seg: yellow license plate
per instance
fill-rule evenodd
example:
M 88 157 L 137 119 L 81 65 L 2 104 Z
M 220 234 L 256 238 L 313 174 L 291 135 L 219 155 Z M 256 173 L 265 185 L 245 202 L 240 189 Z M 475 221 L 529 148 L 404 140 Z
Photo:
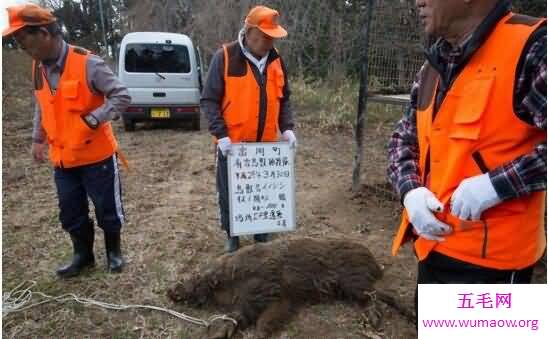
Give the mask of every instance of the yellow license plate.
M 170 116 L 170 110 L 166 108 L 151 108 L 150 114 L 151 116 L 151 118 L 169 118 Z

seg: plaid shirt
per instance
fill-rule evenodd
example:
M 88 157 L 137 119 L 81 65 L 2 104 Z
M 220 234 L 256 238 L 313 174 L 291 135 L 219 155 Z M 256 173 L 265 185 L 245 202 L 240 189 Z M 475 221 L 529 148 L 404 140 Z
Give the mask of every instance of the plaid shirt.
M 519 75 L 514 90 L 515 113 L 518 118 L 533 126 L 546 131 L 546 26 L 534 33 L 532 44 L 522 52 L 526 55 L 523 62 L 518 68 Z M 409 190 L 422 186 L 418 164 L 419 148 L 417 136 L 416 113 L 418 90 L 421 84 L 421 68 L 412 87 L 410 104 L 403 117 L 398 123 L 388 145 L 389 160 L 388 177 L 402 200 L 404 196 Z M 546 190 L 546 142 L 536 146 L 532 152 L 521 156 L 489 172 L 491 180 L 500 198 L 506 200 L 526 195 L 532 192 Z M 441 86 L 436 97 L 436 110 L 453 82 L 474 52 L 479 48 L 501 17 L 509 12 L 509 2 L 502 1 L 478 29 L 458 47 L 454 48 L 446 41 L 440 38 L 426 54 L 430 63 L 435 62 L 445 87 Z

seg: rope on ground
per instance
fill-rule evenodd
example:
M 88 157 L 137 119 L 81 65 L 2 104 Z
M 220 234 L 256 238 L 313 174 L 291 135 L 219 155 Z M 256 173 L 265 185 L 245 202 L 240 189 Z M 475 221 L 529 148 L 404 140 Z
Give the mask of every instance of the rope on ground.
M 209 327 L 212 322 L 220 320 L 226 321 L 230 321 L 237 325 L 237 321 L 226 315 L 213 315 L 206 320 L 189 316 L 183 313 L 157 306 L 132 304 L 128 305 L 121 305 L 108 303 L 87 298 L 80 297 L 72 293 L 69 293 L 57 296 L 51 296 L 38 291 L 32 291 L 32 288 L 36 285 L 36 281 L 24 281 L 17 286 L 11 291 L 3 293 L 2 304 L 2 318 L 10 314 L 23 311 L 47 303 L 55 301 L 61 303 L 69 301 L 75 301 L 87 306 L 91 305 L 113 310 L 144 309 L 149 309 L 164 312 L 183 320 L 199 326 Z M 31 304 L 34 297 L 39 297 L 41 300 Z

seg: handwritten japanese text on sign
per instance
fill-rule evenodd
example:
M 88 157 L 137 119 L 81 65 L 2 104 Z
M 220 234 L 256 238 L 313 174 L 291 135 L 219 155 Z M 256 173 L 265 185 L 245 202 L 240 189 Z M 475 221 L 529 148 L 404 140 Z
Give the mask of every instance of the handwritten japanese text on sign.
M 234 144 L 232 154 L 228 158 L 229 193 L 230 199 L 231 235 L 237 235 L 291 231 L 295 229 L 295 202 L 294 153 L 287 143 L 278 142 L 274 143 L 248 143 Z

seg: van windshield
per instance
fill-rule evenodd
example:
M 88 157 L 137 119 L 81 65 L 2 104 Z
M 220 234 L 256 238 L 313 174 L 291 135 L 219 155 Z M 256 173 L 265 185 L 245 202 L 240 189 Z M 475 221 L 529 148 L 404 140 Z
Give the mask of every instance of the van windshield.
M 182 45 L 164 44 L 128 44 L 126 48 L 125 61 L 125 68 L 126 72 L 152 73 L 190 73 L 190 61 L 189 52 L 186 46 Z

